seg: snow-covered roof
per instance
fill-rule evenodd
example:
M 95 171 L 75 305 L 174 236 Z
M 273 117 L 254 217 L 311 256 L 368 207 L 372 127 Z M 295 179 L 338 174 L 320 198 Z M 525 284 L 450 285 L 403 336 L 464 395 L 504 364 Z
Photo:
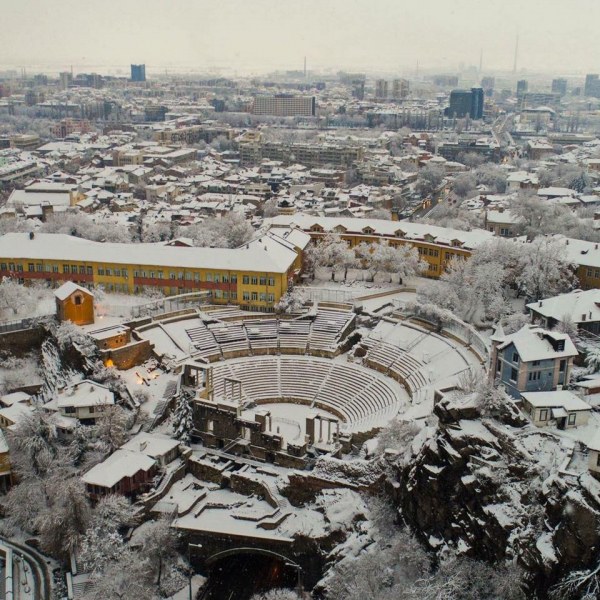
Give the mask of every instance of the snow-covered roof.
M 600 321 L 600 289 L 591 289 L 586 291 L 579 290 L 527 304 L 527 308 L 546 317 L 552 318 L 558 321 L 570 320 L 577 324 L 587 322 L 593 322 Z
M 61 394 L 57 398 L 57 408 L 74 407 L 83 408 L 81 407 L 105 406 L 114 404 L 114 394 L 105 386 L 90 380 L 84 380 L 68 388 Z
M 152 458 L 158 458 L 167 454 L 180 445 L 180 441 L 161 434 L 154 433 L 140 432 L 121 447 L 122 449 L 140 452 Z
M 129 265 L 175 267 L 196 269 L 203 268 L 218 270 L 247 271 L 257 271 L 273 273 L 285 273 L 293 263 L 297 256 L 296 252 L 279 244 L 273 245 L 270 251 L 265 251 L 262 244 L 253 242 L 236 249 L 222 248 L 195 248 L 166 246 L 162 243 L 102 243 L 62 234 L 36 234 L 32 240 L 28 233 L 8 233 L 0 237 L 0 257 L 26 260 L 31 259 L 66 261 L 75 260 L 86 262 Z
M 5 395 L 0 396 L 0 404 L 7 407 L 19 403 L 29 403 L 31 400 L 31 395 L 25 392 L 13 392 Z
M 552 236 L 565 246 L 565 256 L 568 261 L 574 264 L 592 267 L 600 267 L 600 244 L 596 243 L 567 237 L 560 235 Z
M 140 471 L 149 471 L 155 464 L 155 460 L 143 453 L 124 449 L 118 449 L 101 463 L 95 466 L 83 475 L 82 479 L 86 484 L 104 487 L 111 488 L 124 478 L 133 476 Z
M 522 392 L 521 395 L 529 404 L 536 408 L 551 408 L 555 407 L 562 408 L 567 411 L 577 411 L 592 410 L 592 407 L 573 393 L 567 390 L 558 390 L 554 391 Z
M 78 285 L 73 282 L 66 282 L 58 288 L 54 293 L 55 297 L 60 300 L 63 301 L 70 297 L 73 293 L 77 292 L 81 292 L 87 295 L 92 296 L 94 295 L 91 291 L 83 287 Z
M 426 236 L 431 236 L 433 243 L 450 245 L 453 240 L 461 241 L 461 246 L 467 248 L 473 248 L 492 239 L 493 233 L 483 230 L 465 231 L 406 221 L 393 221 L 382 219 L 377 219 L 345 217 L 323 217 L 299 213 L 292 215 L 280 215 L 264 221 L 274 227 L 291 227 L 296 226 L 306 231 L 310 230 L 314 225 L 319 225 L 326 232 L 333 231 L 337 228 L 342 227 L 349 233 L 362 234 L 366 228 L 372 229 L 374 234 L 391 237 L 397 237 L 397 232 L 403 232 L 405 239 L 424 240 Z
M 569 335 L 543 329 L 530 325 L 526 325 L 517 331 L 501 338 L 498 348 L 503 349 L 513 343 L 522 362 L 570 357 L 579 355 Z M 556 344 L 561 341 L 564 342 L 564 350 L 557 350 L 552 342 Z

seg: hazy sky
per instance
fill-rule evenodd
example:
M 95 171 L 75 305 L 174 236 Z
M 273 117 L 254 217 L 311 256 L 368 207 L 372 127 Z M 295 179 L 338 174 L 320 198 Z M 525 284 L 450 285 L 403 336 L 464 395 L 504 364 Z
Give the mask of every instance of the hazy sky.
M 519 68 L 568 74 L 600 71 L 600 0 L 108 0 L 0 0 L 0 65 L 45 67 L 57 71 L 72 64 L 79 70 L 89 67 L 127 66 L 130 62 L 145 62 L 149 71 L 178 67 L 199 70 L 226 68 L 243 72 L 279 68 L 301 68 L 304 54 L 310 68 L 320 67 L 408 73 L 414 70 L 417 59 L 422 67 L 455 70 L 460 62 L 477 65 L 482 48 L 484 69 L 512 70 L 516 32 L 519 31 Z

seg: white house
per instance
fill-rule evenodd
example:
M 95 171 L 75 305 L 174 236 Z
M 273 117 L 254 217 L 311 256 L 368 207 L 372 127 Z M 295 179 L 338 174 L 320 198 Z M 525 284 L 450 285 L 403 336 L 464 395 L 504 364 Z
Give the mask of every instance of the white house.
M 567 390 L 552 391 L 522 392 L 523 410 L 529 415 L 533 423 L 539 427 L 555 423 L 559 430 L 587 424 L 592 411 L 592 407 L 573 393 Z
M 67 388 L 54 399 L 45 405 L 46 409 L 58 411 L 61 416 L 78 419 L 82 424 L 95 424 L 96 418 L 98 418 L 107 407 L 115 404 L 114 395 L 112 391 L 107 387 L 91 380 L 84 380 Z

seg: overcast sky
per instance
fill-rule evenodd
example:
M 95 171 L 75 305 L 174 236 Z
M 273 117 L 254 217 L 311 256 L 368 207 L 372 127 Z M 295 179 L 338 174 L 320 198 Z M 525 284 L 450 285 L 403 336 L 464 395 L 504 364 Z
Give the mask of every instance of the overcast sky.
M 600 0 L 118 0 L 0 0 L 0 64 L 58 70 L 73 64 L 78 71 L 90 67 L 125 67 L 132 62 L 146 62 L 148 71 L 178 67 L 202 71 L 217 67 L 251 73 L 274 68 L 301 69 L 305 54 L 309 67 L 411 73 L 418 59 L 421 67 L 455 71 L 460 63 L 478 65 L 482 48 L 484 70 L 512 70 L 516 35 L 519 31 L 519 68 L 564 74 L 600 71 Z

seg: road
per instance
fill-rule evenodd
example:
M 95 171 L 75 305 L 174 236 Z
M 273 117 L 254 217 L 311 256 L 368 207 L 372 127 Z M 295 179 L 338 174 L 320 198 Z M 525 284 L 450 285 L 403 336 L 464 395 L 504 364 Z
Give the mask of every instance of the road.
M 51 575 L 45 560 L 39 553 L 26 545 L 22 544 L 0 537 L 0 542 L 13 550 L 14 584 L 15 600 L 26 600 L 30 599 L 39 600 L 51 600 Z M 27 569 L 23 568 L 23 558 Z M 4 579 L 4 568 L 1 575 Z

